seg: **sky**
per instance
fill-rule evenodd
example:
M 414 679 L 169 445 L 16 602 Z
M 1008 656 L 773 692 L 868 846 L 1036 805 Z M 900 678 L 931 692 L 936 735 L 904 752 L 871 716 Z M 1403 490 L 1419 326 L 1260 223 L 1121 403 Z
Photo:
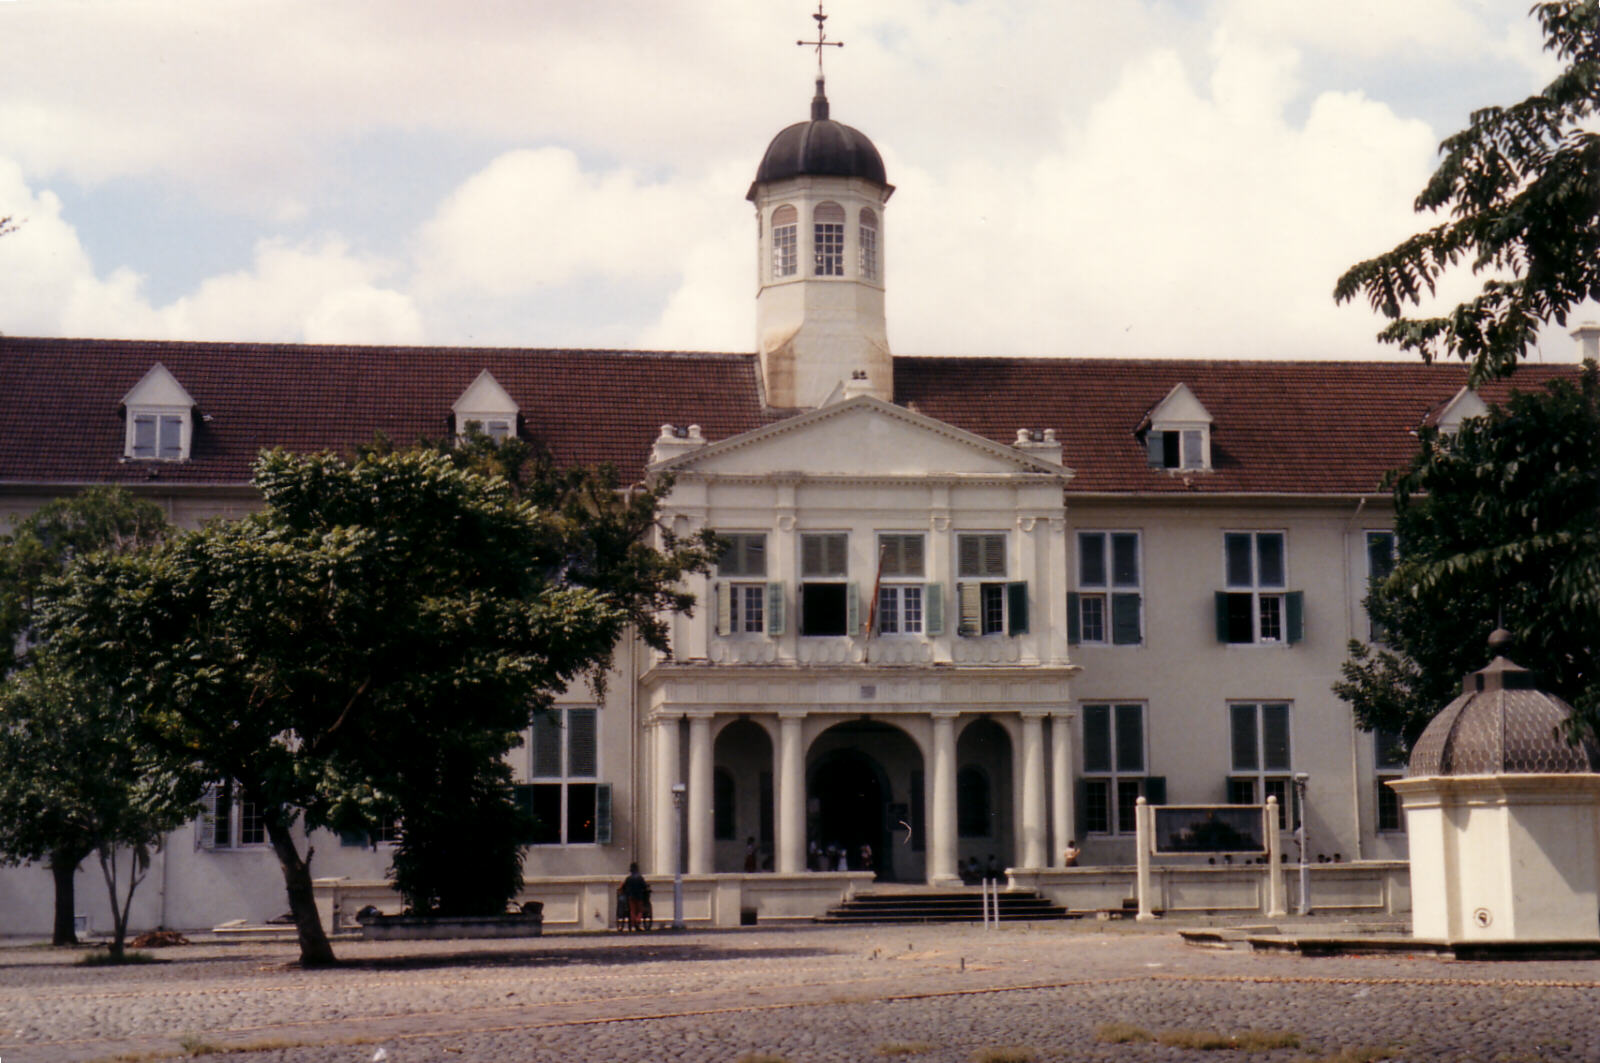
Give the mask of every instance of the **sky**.
M 817 56 L 794 42 L 814 35 L 812 0 L 0 0 L 0 213 L 22 223 L 0 242 L 0 333 L 41 336 L 750 351 L 754 348 L 755 219 L 745 194 L 769 139 L 808 113 Z M 1523 0 L 831 0 L 826 61 L 832 116 L 873 138 L 896 190 L 882 220 L 890 345 L 897 354 L 1278 358 L 1403 357 L 1373 338 L 1384 322 L 1363 303 L 1335 306 L 1331 293 L 1339 273 L 1433 221 L 1411 210 L 1443 140 L 1478 107 L 1522 99 L 1556 73 Z M 1576 342 L 1554 327 L 1540 339 L 1544 360 L 1572 360 Z M 1446 298 L 1471 291 L 1469 276 L 1446 286 Z

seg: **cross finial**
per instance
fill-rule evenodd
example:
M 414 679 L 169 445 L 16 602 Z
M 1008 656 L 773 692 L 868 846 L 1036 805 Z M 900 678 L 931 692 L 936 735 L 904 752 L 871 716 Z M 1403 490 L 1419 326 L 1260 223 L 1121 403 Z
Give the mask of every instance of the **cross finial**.
M 816 94 L 812 102 L 812 120 L 822 120 L 828 118 L 828 107 L 824 87 L 823 49 L 830 46 L 843 48 L 843 42 L 831 41 L 826 38 L 825 23 L 828 17 L 824 11 L 822 0 L 819 0 L 817 11 L 810 16 L 817 22 L 817 39 L 813 41 L 796 41 L 797 46 L 814 47 L 817 52 L 818 69 L 816 83 Z

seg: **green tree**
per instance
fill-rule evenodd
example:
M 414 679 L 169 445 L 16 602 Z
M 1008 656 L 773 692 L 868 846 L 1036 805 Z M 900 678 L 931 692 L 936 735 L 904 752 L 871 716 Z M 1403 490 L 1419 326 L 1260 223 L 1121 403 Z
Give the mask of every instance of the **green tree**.
M 1368 610 L 1385 632 L 1385 645 L 1370 647 L 1353 641 L 1335 693 L 1352 704 L 1359 724 L 1402 734 L 1408 747 L 1434 714 L 1459 693 L 1462 676 L 1487 664 L 1487 636 L 1498 625 L 1513 634 L 1512 654 L 1516 662 L 1539 673 L 1547 687 L 1576 706 L 1582 726 L 1593 732 L 1600 721 L 1600 372 L 1586 362 L 1576 384 L 1557 380 L 1541 391 L 1517 392 L 1483 418 L 1467 420 L 1453 436 L 1424 427 L 1418 454 L 1393 484 L 1400 558 L 1392 574 L 1369 590 Z
M 263 455 L 254 472 L 266 506 L 241 522 L 213 524 L 149 556 L 98 559 L 84 565 L 70 593 L 46 608 L 48 635 L 70 650 L 76 667 L 121 683 L 174 757 L 200 761 L 213 778 L 234 780 L 257 807 L 282 869 L 305 965 L 334 961 L 313 901 L 310 861 L 293 826 L 361 827 L 386 805 L 424 822 L 428 801 L 443 795 L 419 792 L 443 753 L 454 763 L 487 765 L 515 746 L 532 713 L 546 707 L 554 693 L 606 664 L 639 599 L 660 597 L 648 584 L 620 590 L 582 583 L 584 551 L 567 516 L 519 497 L 509 480 L 457 467 L 449 456 L 427 452 L 389 453 L 377 448 L 352 462 L 329 456 Z
M 200 785 L 195 774 L 158 763 L 132 712 L 113 690 L 64 674 L 46 645 L 0 689 L 0 848 L 11 862 L 47 860 L 56 876 L 56 944 L 62 944 L 62 923 L 70 936 L 73 910 L 72 874 L 87 853 L 96 852 L 108 893 L 114 926 L 111 954 L 119 959 L 123 955 L 132 900 L 166 834 L 193 816 Z M 119 860 L 127 856 L 126 879 Z
M 50 502 L 19 522 L 10 535 L 0 537 L 0 682 L 23 685 L 8 702 L 5 726 L 11 767 L 0 767 L 0 853 L 15 860 L 44 860 L 54 882 L 53 944 L 74 944 L 75 876 L 80 863 L 99 846 L 99 827 L 106 817 L 83 810 L 108 808 L 114 799 L 96 790 L 97 782 L 84 775 L 64 774 L 57 796 L 62 807 L 50 811 L 51 775 L 35 768 L 51 751 L 27 745 L 41 734 L 68 733 L 92 720 L 111 720 L 116 706 L 92 702 L 104 692 L 85 690 L 68 696 L 58 670 L 24 677 L 19 671 L 39 644 L 34 611 L 42 591 L 65 572 L 73 560 L 103 551 L 122 553 L 146 548 L 160 542 L 170 530 L 161 508 L 115 487 L 92 487 L 75 496 Z M 30 731 L 25 715 L 28 706 L 40 706 L 57 717 L 37 720 L 40 731 Z M 133 740 L 126 730 L 114 730 L 108 741 L 119 743 Z M 132 780 L 121 779 L 110 785 L 128 785 Z M 77 784 L 88 784 L 88 790 L 72 790 Z
M 1569 312 L 1586 300 L 1600 299 L 1600 139 L 1592 120 L 1600 99 L 1600 0 L 1560 0 L 1531 7 L 1544 32 L 1545 47 L 1567 65 L 1541 92 L 1509 107 L 1488 107 L 1472 113 L 1469 126 L 1441 143 L 1442 162 L 1414 203 L 1418 213 L 1447 211 L 1450 219 L 1407 239 L 1389 252 L 1353 266 L 1336 282 L 1335 299 L 1342 303 L 1363 292 L 1373 308 L 1392 320 L 1378 338 L 1419 353 L 1425 361 L 1454 356 L 1468 362 L 1473 382 L 1509 374 L 1537 340 L 1540 326 L 1552 321 L 1565 326 Z M 1478 294 L 1442 317 L 1408 318 L 1403 309 L 1434 293 L 1439 277 L 1463 263 L 1475 274 L 1488 273 Z

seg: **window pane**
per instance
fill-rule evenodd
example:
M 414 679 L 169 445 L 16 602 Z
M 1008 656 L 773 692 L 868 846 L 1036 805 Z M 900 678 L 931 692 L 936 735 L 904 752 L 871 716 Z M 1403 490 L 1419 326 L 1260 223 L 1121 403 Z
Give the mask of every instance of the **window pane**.
M 1258 571 L 1259 585 L 1263 587 L 1283 587 L 1285 583 L 1284 538 L 1281 533 L 1262 533 L 1257 536 L 1259 567 Z
M 1084 818 L 1087 831 L 1094 833 L 1110 833 L 1111 829 L 1110 817 L 1109 782 L 1105 780 L 1086 780 L 1084 788 L 1085 798 Z
M 1228 804 L 1257 804 L 1255 779 L 1250 778 L 1229 778 L 1227 786 Z
M 133 456 L 140 458 L 152 458 L 156 456 L 156 418 L 151 415 L 137 415 L 134 419 L 134 433 Z
M 1109 705 L 1085 705 L 1083 711 L 1084 772 L 1108 772 L 1112 770 L 1111 709 Z
M 980 578 L 986 577 L 1003 578 L 1006 573 L 1006 538 L 1004 534 L 965 534 L 958 536 L 958 572 L 960 576 Z
M 801 586 L 801 634 L 809 636 L 838 636 L 847 634 L 847 585 L 840 583 L 808 583 Z
M 592 779 L 597 773 L 597 712 L 593 709 L 572 709 L 567 711 L 569 743 L 568 776 Z
M 1374 732 L 1374 742 L 1376 766 L 1381 769 L 1397 769 L 1404 770 L 1408 764 L 1408 757 L 1401 736 L 1397 733 L 1380 729 Z
M 1257 771 L 1260 766 L 1257 743 L 1256 706 L 1248 704 L 1230 705 L 1232 758 L 1233 769 L 1237 771 Z
M 923 615 L 922 604 L 923 588 L 918 585 L 900 588 L 902 608 L 902 627 L 905 633 L 915 634 L 923 631 Z
M 1202 447 L 1202 433 L 1198 430 L 1186 430 L 1182 432 L 1183 456 L 1183 467 L 1188 468 L 1203 468 Z
M 765 535 L 757 533 L 727 535 L 728 545 L 718 561 L 718 574 L 724 576 L 742 576 L 758 577 L 766 575 L 765 548 Z
M 1118 705 L 1115 710 L 1116 730 L 1116 768 L 1118 772 L 1144 773 L 1144 739 L 1142 727 L 1142 708 L 1138 705 Z
M 1250 587 L 1254 586 L 1252 555 L 1252 536 L 1246 533 L 1226 533 L 1225 538 L 1226 572 L 1227 585 L 1231 587 Z
M 736 587 L 735 592 L 738 609 L 734 629 L 739 631 L 759 633 L 765 630 L 764 623 L 766 588 L 764 584 L 749 584 Z
M 847 556 L 848 538 L 845 533 L 813 533 L 802 535 L 802 575 L 810 577 L 844 577 L 847 573 Z
M 1259 637 L 1261 641 L 1281 641 L 1283 636 L 1282 617 L 1283 595 L 1260 595 L 1259 600 Z
M 1261 706 L 1262 730 L 1262 767 L 1266 770 L 1289 770 L 1290 764 L 1289 705 L 1281 704 L 1265 704 Z
M 596 784 L 569 784 L 567 798 L 567 836 L 567 844 L 594 843 L 596 839 Z
M 1229 643 L 1249 643 L 1254 641 L 1254 621 L 1253 614 L 1254 596 L 1249 593 L 1231 593 L 1226 596 L 1227 600 L 1227 634 Z
M 264 844 L 267 840 L 264 821 L 255 802 L 241 801 L 239 805 L 240 833 L 240 845 L 255 845 Z
M 559 710 L 552 710 L 535 716 L 533 724 L 532 757 L 532 774 L 536 777 L 558 777 L 562 775 L 561 754 L 561 714 Z
M 160 421 L 160 458 L 174 460 L 181 458 L 181 419 L 176 416 L 161 416 Z
M 561 840 L 561 784 L 534 784 L 525 791 L 529 794 L 528 810 L 535 821 L 530 838 L 530 844 L 559 844 Z
M 1385 578 L 1393 571 L 1395 552 L 1393 532 L 1368 532 L 1367 537 L 1368 569 L 1370 580 L 1380 580 Z
M 1377 821 L 1376 826 L 1378 831 L 1400 831 L 1404 829 L 1404 821 L 1398 796 L 1386 783 L 1397 776 L 1388 776 L 1377 779 Z
M 998 583 L 980 584 L 981 598 L 981 631 L 984 635 L 1005 633 L 1005 585 Z
M 1085 642 L 1102 642 L 1106 640 L 1105 625 L 1105 599 L 1103 595 L 1084 595 L 1079 598 L 1080 608 L 1080 639 Z
M 878 631 L 883 634 L 896 634 L 900 632 L 899 617 L 899 598 L 896 587 L 880 587 L 878 605 Z
M 1080 533 L 1078 537 L 1080 570 L 1078 583 L 1082 587 L 1100 587 L 1106 584 L 1105 534 L 1101 533 Z
M 1138 535 L 1131 533 L 1120 533 L 1111 535 L 1112 559 L 1112 578 L 1115 586 L 1137 586 L 1139 582 L 1138 543 Z
M 1128 780 L 1124 779 L 1117 782 L 1117 833 L 1134 833 L 1137 829 L 1136 816 L 1135 812 L 1137 800 L 1140 795 L 1140 782 L 1136 780 Z

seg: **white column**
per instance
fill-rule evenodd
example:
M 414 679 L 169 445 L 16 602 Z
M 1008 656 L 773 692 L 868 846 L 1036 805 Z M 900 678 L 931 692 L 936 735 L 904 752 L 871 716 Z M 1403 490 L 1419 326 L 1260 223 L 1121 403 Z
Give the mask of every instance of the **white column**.
M 1075 841 L 1075 799 L 1073 770 L 1074 754 L 1071 715 L 1064 713 L 1058 713 L 1051 716 L 1052 754 L 1051 761 L 1051 807 L 1054 847 L 1050 862 L 1051 866 L 1064 866 L 1064 851 L 1069 841 Z
M 1022 806 L 1019 818 L 1020 834 L 1019 856 L 1021 865 L 1028 868 L 1048 867 L 1043 724 L 1044 713 L 1022 713 Z
M 710 713 L 690 713 L 689 717 L 688 810 L 688 853 L 687 872 L 691 874 L 709 874 L 712 870 L 712 823 L 713 755 Z
M 805 801 L 804 758 L 802 729 L 803 714 L 784 714 L 780 718 L 777 791 L 778 811 L 775 868 L 778 873 L 799 873 L 805 869 Z
M 679 717 L 675 715 L 657 716 L 654 729 L 655 777 L 652 824 L 654 833 L 653 872 L 662 875 L 672 874 L 676 868 L 677 819 L 672 796 L 672 786 L 679 781 L 680 756 L 679 747 Z
M 931 791 L 927 861 L 928 883 L 934 885 L 946 885 L 959 881 L 957 866 L 956 752 L 955 723 L 956 712 L 935 712 L 933 716 L 933 763 L 928 774 Z
M 1153 912 L 1153 883 L 1151 863 L 1151 850 L 1153 831 L 1153 807 L 1148 804 L 1146 798 L 1142 796 L 1136 800 L 1136 884 L 1138 908 L 1135 921 L 1149 921 L 1157 918 Z

